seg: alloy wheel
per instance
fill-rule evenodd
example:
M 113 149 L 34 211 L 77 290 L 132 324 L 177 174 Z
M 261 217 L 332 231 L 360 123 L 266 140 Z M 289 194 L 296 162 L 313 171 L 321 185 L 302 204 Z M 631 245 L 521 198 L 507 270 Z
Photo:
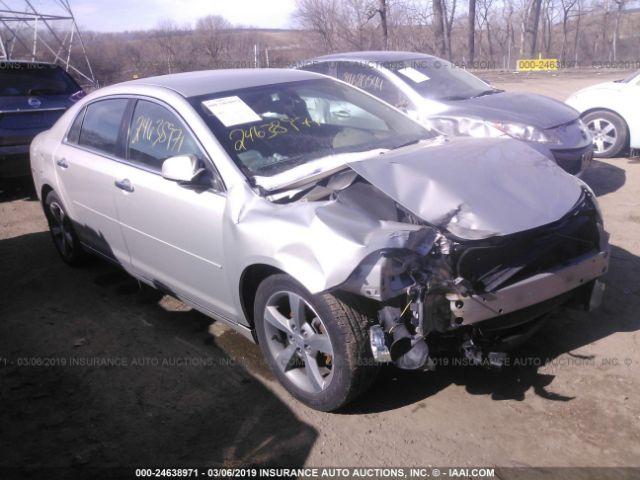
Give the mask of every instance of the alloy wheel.
M 74 241 L 70 222 L 63 209 L 59 203 L 54 201 L 49 205 L 50 217 L 50 228 L 56 246 L 61 254 L 66 258 L 70 257 L 73 253 Z
M 264 326 L 269 350 L 275 360 L 278 368 L 286 375 L 295 386 L 306 392 L 317 393 L 327 389 L 333 377 L 333 347 L 324 322 L 311 306 L 300 296 L 292 292 L 283 291 L 273 294 L 267 302 L 264 312 Z
M 617 128 L 613 123 L 603 118 L 596 118 L 588 122 L 587 126 L 593 137 L 594 149 L 596 154 L 603 154 L 610 150 L 616 143 L 618 136 Z

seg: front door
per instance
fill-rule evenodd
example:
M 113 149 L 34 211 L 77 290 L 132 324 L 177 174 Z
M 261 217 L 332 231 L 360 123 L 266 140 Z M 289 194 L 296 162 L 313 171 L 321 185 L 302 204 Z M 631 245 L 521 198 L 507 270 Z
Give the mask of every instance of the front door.
M 196 188 L 165 179 L 161 175 L 163 160 L 175 155 L 196 155 L 206 166 L 208 161 L 195 138 L 177 115 L 162 104 L 139 99 L 135 106 L 128 137 L 127 162 L 119 180 L 124 187 L 116 196 L 116 204 L 123 233 L 131 254 L 133 271 L 150 283 L 211 312 L 226 316 L 234 311 L 230 288 L 226 279 L 222 235 L 223 219 L 226 197 L 218 182 L 211 181 L 211 188 Z M 218 177 L 211 167 L 209 174 L 212 181 Z

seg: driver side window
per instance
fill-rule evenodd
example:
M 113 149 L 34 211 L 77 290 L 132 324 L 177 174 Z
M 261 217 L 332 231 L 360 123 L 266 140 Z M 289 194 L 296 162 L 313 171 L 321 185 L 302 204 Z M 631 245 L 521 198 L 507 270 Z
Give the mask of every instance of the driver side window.
M 128 146 L 128 161 L 159 173 L 162 171 L 162 163 L 168 158 L 179 155 L 193 155 L 202 160 L 204 156 L 192 135 L 175 115 L 167 109 L 153 102 L 138 100 L 135 107 L 130 127 Z

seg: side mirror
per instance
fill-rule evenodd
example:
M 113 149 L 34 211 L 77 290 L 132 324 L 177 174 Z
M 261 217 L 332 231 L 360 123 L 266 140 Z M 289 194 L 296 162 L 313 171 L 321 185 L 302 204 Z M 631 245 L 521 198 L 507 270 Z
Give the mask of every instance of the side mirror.
M 198 159 L 192 155 L 180 155 L 171 157 L 165 160 L 162 165 L 162 175 L 164 179 L 180 182 L 189 183 L 195 180 L 199 176 L 203 169 L 198 168 Z

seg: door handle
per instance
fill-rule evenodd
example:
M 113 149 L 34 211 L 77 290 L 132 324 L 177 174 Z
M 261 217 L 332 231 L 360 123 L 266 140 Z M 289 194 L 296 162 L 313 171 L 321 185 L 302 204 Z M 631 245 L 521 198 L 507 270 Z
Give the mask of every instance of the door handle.
M 115 181 L 115 186 L 120 189 L 129 192 L 133 192 L 134 188 L 132 184 L 129 179 L 125 178 L 125 179 L 117 181 Z
M 64 158 L 63 158 L 56 160 L 56 164 L 63 169 L 67 169 L 68 168 L 68 164 Z

